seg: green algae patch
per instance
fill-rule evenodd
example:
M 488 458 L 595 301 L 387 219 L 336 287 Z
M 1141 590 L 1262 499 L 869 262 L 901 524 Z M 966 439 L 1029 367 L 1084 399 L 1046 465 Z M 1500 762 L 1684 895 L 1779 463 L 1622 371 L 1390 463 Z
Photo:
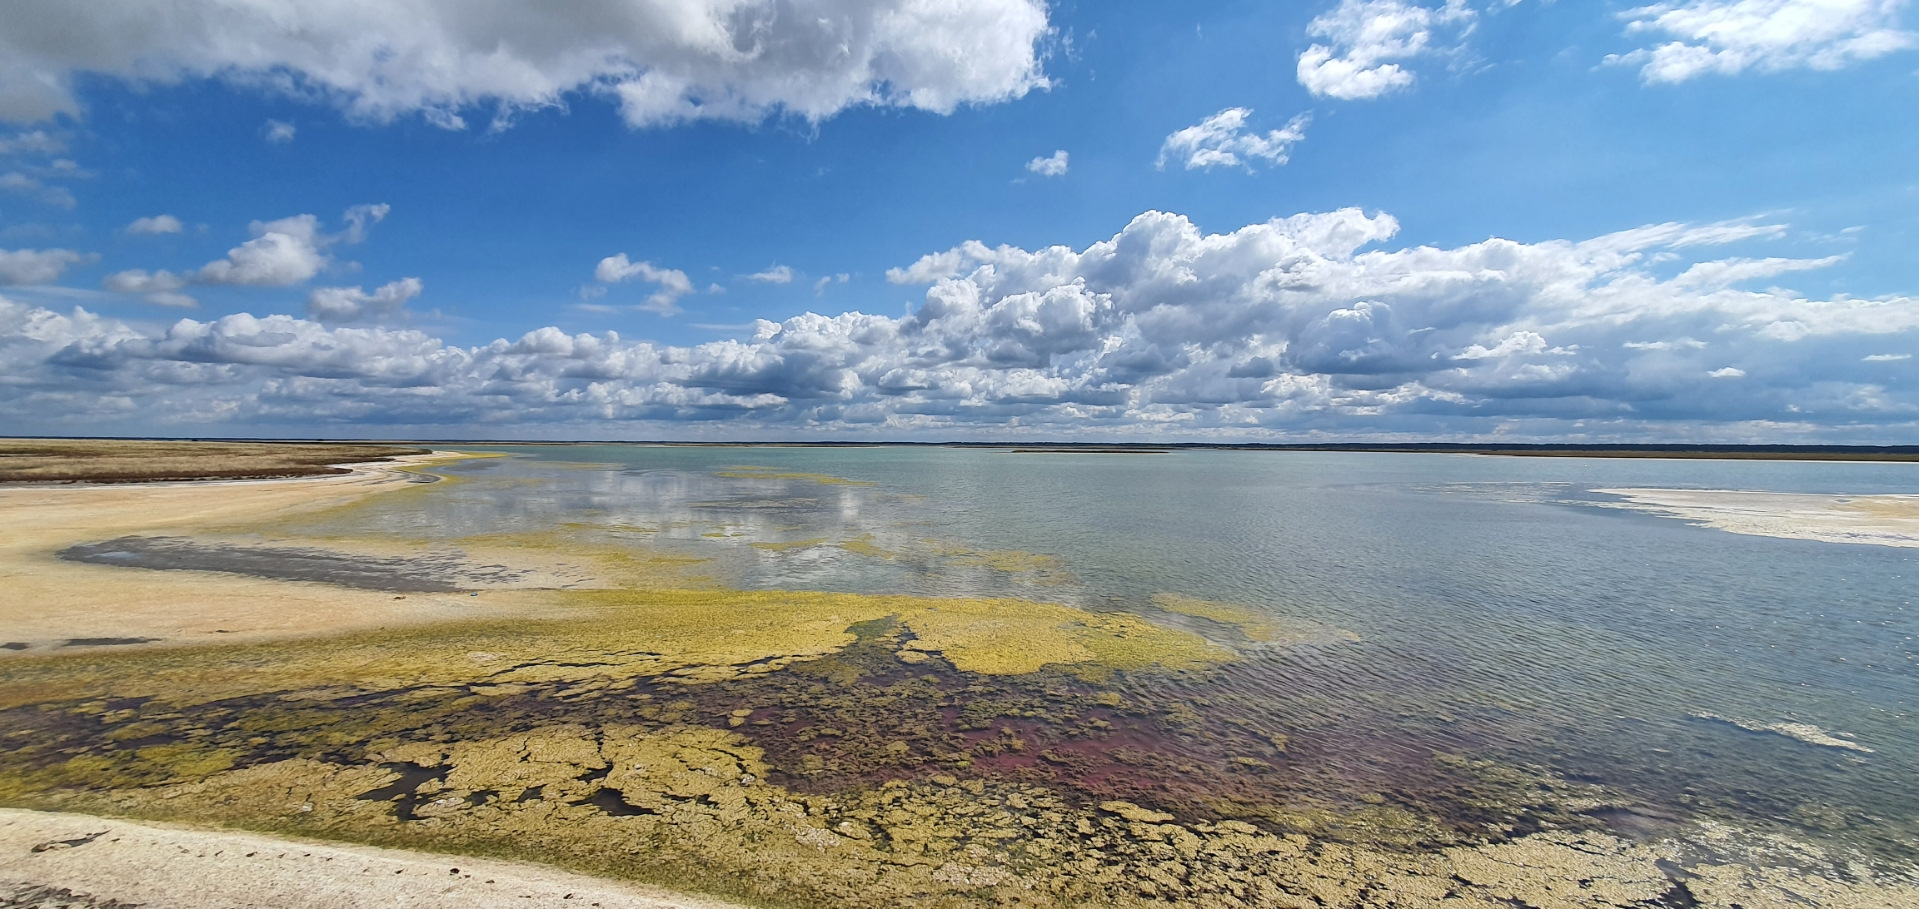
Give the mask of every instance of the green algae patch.
M 872 534 L 864 534 L 858 537 L 843 540 L 837 544 L 844 551 L 865 557 L 889 560 L 898 558 L 901 554 L 881 547 L 876 544 L 875 539 Z
M 1168 612 L 1197 617 L 1238 629 L 1250 642 L 1289 645 L 1313 643 L 1354 643 L 1360 640 L 1358 635 L 1348 630 L 1312 622 L 1285 618 L 1237 604 L 1206 600 L 1178 594 L 1160 593 L 1153 596 L 1152 601 L 1155 606 Z
M 1093 613 L 1058 604 L 1012 599 L 956 599 L 787 591 L 623 590 L 501 591 L 487 594 L 492 603 L 525 608 L 521 618 L 460 622 L 280 643 L 29 658 L 11 661 L 8 681 L 0 689 L 0 707 L 83 698 L 153 698 L 173 704 L 194 704 L 273 691 L 321 691 L 336 696 L 411 688 L 465 687 L 485 695 L 514 693 L 529 685 L 584 685 L 652 677 L 681 682 L 711 682 L 776 671 L 793 662 L 836 653 L 857 639 L 851 628 L 862 623 L 893 618 L 916 634 L 915 650 L 941 654 L 962 671 L 1019 675 L 1057 664 L 1087 676 L 1148 667 L 1195 668 L 1222 663 L 1233 656 L 1191 634 L 1123 615 Z
M 1185 632 L 1163 628 L 1130 615 L 1093 613 L 1060 604 L 1011 600 L 944 600 L 901 617 L 901 622 L 916 635 L 908 650 L 938 652 L 960 670 L 998 675 L 1026 674 L 1050 665 L 1072 668 L 1080 675 L 1103 676 L 1115 670 L 1135 670 L 1156 666 L 1168 669 L 1202 668 L 1231 660 L 1231 654 Z
M 746 465 L 736 465 L 714 472 L 715 476 L 732 479 L 785 480 L 810 481 L 821 485 L 844 486 L 877 486 L 876 482 L 856 480 L 818 473 L 788 471 L 777 468 Z

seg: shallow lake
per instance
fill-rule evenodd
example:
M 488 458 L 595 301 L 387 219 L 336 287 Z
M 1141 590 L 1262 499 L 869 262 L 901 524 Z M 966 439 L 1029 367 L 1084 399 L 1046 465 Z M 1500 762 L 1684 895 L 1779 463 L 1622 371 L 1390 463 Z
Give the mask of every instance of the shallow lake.
M 424 719 L 332 739 L 356 743 L 395 733 L 436 740 L 573 723 L 606 730 L 621 722 L 706 724 L 757 749 L 739 763 L 790 792 L 844 795 L 927 781 L 1031 784 L 1079 806 L 1139 805 L 1146 816 L 1203 824 L 1250 819 L 1261 830 L 1408 852 L 1508 841 L 1542 830 L 1587 829 L 1647 843 L 1705 821 L 1820 844 L 1904 878 L 1919 864 L 1919 651 L 1911 575 L 1919 550 L 1734 534 L 1621 508 L 1605 488 L 1731 489 L 1858 496 L 1919 491 L 1919 464 L 1537 458 L 1307 452 L 1023 453 L 991 449 L 529 445 L 469 449 L 502 454 L 433 468 L 445 480 L 288 523 L 310 539 L 397 538 L 456 546 L 471 540 L 566 538 L 696 566 L 693 582 L 714 589 L 1013 599 L 1128 617 L 1200 636 L 1231 658 L 1201 669 L 991 675 L 959 671 L 888 620 L 851 623 L 859 642 L 825 661 L 767 664 L 731 680 L 681 686 L 646 675 L 614 687 L 496 686 L 479 702 L 468 691 L 423 686 L 341 701 L 335 718 L 405 702 Z M 443 782 L 461 811 L 504 798 L 498 788 L 454 787 L 440 757 L 383 759 L 398 780 L 355 797 L 395 801 L 400 822 L 416 822 Z M 351 747 L 255 735 L 252 758 L 362 760 Z M 571 804 L 618 817 L 665 815 L 600 790 Z M 285 709 L 286 695 L 221 703 L 231 724 Z
M 1152 680 L 1155 697 L 1225 698 L 1259 725 L 1285 730 L 1364 787 L 1394 786 L 1400 758 L 1421 761 L 1435 748 L 1495 754 L 1630 791 L 1681 813 L 1693 806 L 1800 822 L 1910 851 L 1919 814 L 1919 675 L 1914 550 L 1738 535 L 1608 507 L 1593 488 L 1654 487 L 1863 494 L 1919 491 L 1919 464 L 1525 458 L 1406 454 L 1176 451 L 1160 454 L 1065 454 L 931 448 L 723 448 L 608 445 L 500 447 L 515 458 L 468 462 L 448 470 L 474 482 L 356 514 L 356 519 L 408 533 L 455 538 L 488 531 L 536 531 L 567 521 L 646 529 L 646 542 L 725 554 L 716 570 L 738 587 L 954 596 L 1009 595 L 1129 612 L 1215 634 L 1218 629 L 1154 607 L 1158 593 L 1240 604 L 1277 617 L 1351 631 L 1359 641 L 1247 651 L 1244 661 L 1197 681 Z M 1855 751 L 1749 727 L 1807 724 L 1860 746 Z M 873 558 L 831 544 L 859 540 L 895 557 Z M 1001 553 L 1046 557 L 1021 565 Z

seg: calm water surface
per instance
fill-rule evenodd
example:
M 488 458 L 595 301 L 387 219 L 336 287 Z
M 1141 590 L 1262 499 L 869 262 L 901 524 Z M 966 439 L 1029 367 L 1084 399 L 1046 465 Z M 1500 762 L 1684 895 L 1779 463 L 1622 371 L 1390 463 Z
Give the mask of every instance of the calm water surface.
M 1626 792 L 1674 818 L 1706 814 L 1773 823 L 1909 861 L 1919 855 L 1919 729 L 1912 714 L 1919 697 L 1913 550 L 1744 536 L 1606 507 L 1594 488 L 1639 486 L 1846 494 L 1919 493 L 1919 464 L 1505 458 L 1409 454 L 1194 452 L 1112 455 L 933 449 L 688 448 L 610 445 L 494 447 L 512 458 L 465 462 L 446 471 L 467 481 L 353 512 L 354 527 L 445 539 L 587 522 L 636 541 L 712 556 L 715 579 L 740 587 L 934 595 L 1011 595 L 1135 613 L 1225 639 L 1224 629 L 1155 609 L 1150 598 L 1165 592 L 1228 602 L 1357 634 L 1360 642 L 1245 650 L 1246 658 L 1205 678 L 1136 680 L 1153 699 L 1184 698 L 1290 734 L 1325 786 L 1420 795 L 1417 768 L 1438 752 L 1521 762 Z M 1705 716 L 1751 725 L 1807 724 L 1859 747 L 1823 746 Z M 863 540 L 895 556 L 875 559 L 829 545 L 768 549 L 751 543 Z M 871 485 L 837 485 L 791 474 L 819 474 Z

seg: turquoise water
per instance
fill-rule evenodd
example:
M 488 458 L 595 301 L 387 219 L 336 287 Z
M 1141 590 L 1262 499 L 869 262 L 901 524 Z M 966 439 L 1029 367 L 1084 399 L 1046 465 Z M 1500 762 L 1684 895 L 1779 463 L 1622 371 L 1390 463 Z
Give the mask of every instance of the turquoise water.
M 645 445 L 491 447 L 515 457 L 465 462 L 446 471 L 470 481 L 354 511 L 353 527 L 448 539 L 585 522 L 638 545 L 710 556 L 716 580 L 750 588 L 1018 596 L 1142 614 L 1241 646 L 1245 659 L 1205 677 L 1134 677 L 1141 698 L 1191 701 L 1293 739 L 1287 786 L 1439 798 L 1423 770 L 1436 752 L 1524 764 L 1633 795 L 1647 808 L 1622 824 L 1655 825 L 1691 816 L 1721 816 L 1844 841 L 1890 859 L 1919 859 L 1919 745 L 1914 550 L 1744 536 L 1602 506 L 1604 487 L 1712 488 L 1850 494 L 1919 492 L 1919 464 L 1500 458 L 1448 455 L 1183 451 L 1161 454 L 1017 454 L 1003 450 L 652 447 Z M 1353 632 L 1359 639 L 1252 648 L 1208 622 L 1158 611 L 1150 600 L 1163 592 L 1237 603 L 1286 619 Z M 1747 727 L 1803 723 L 1858 748 L 1825 746 Z M 860 539 L 890 556 L 879 559 L 830 544 Z M 771 473 L 822 474 L 872 485 L 839 485 Z M 772 550 L 751 543 L 827 543 Z

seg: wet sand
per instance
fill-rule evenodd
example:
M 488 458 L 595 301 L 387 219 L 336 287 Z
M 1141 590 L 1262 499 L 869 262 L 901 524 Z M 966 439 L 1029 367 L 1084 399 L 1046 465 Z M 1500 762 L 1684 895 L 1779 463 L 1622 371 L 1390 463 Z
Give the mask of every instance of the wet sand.
M 1840 496 L 1729 490 L 1613 488 L 1592 490 L 1624 500 L 1606 505 L 1688 521 L 1696 525 L 1742 534 L 1830 542 L 1919 548 L 1919 495 Z
M 141 823 L 76 814 L 0 809 L 0 905 L 63 905 L 67 906 L 222 907 L 228 909 L 337 909 L 366 906 L 405 906 L 414 909 L 477 909 L 499 906 L 658 909 L 730 909 L 733 904 L 580 875 L 525 863 L 289 839 L 249 833 Z
M 87 647 L 155 646 L 269 639 L 497 614 L 521 607 L 468 593 L 410 592 L 398 600 L 393 592 L 203 571 L 133 571 L 111 564 L 92 564 L 59 557 L 62 550 L 122 537 L 188 535 L 206 527 L 234 525 L 354 502 L 366 496 L 398 489 L 418 479 L 403 468 L 459 459 L 458 453 L 436 453 L 352 466 L 349 474 L 313 478 L 94 486 L 27 486 L 0 488 L 0 590 L 0 657 Z

